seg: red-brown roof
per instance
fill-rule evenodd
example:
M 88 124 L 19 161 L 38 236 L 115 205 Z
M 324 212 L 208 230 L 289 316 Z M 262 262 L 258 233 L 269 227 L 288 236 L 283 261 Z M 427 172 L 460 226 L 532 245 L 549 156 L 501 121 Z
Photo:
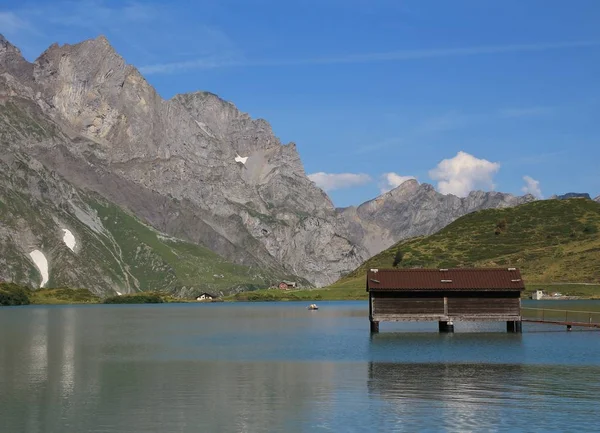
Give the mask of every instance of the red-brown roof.
M 475 290 L 496 291 L 517 290 L 521 291 L 525 288 L 519 269 L 515 268 L 459 268 L 455 269 L 372 269 L 367 272 L 367 291 L 408 291 L 433 290 L 454 291 Z

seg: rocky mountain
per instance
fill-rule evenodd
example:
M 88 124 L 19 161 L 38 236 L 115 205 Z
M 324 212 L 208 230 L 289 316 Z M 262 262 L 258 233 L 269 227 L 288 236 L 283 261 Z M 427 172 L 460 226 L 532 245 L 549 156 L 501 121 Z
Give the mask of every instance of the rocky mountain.
M 600 195 L 594 199 L 594 201 L 599 202 L 600 202 Z
M 357 207 L 344 208 L 340 214 L 346 225 L 350 240 L 365 247 L 371 257 L 401 240 L 416 236 L 428 235 L 436 232 L 463 215 L 482 209 L 510 207 L 536 200 L 532 195 L 517 197 L 505 193 L 475 191 L 463 198 L 452 195 L 439 194 L 430 184 L 420 184 L 415 180 L 408 180 L 396 188 L 380 196 Z
M 590 200 L 592 199 L 588 193 L 579 193 L 571 192 L 566 194 L 558 195 L 554 195 L 549 198 L 551 199 L 555 199 L 564 200 L 574 198 L 582 198 Z
M 328 196 L 306 177 L 295 143 L 281 144 L 265 120 L 254 119 L 212 93 L 201 92 L 179 95 L 165 101 L 133 66 L 126 64 L 103 36 L 73 45 L 53 45 L 32 63 L 25 60 L 17 49 L 0 35 L 0 147 L 11 173 L 18 173 L 18 164 L 33 165 L 37 174 L 21 180 L 13 174 L 1 178 L 4 204 L 12 201 L 15 190 L 24 197 L 20 211 L 11 210 L 14 220 L 11 226 L 1 221 L 5 245 L 11 245 L 11 255 L 22 258 L 19 272 L 16 264 L 0 278 L 35 281 L 30 250 L 51 244 L 41 228 L 33 230 L 38 219 L 50 218 L 44 228 L 59 234 L 65 217 L 55 206 L 67 212 L 72 194 L 88 206 L 69 211 L 83 224 L 92 217 L 99 218 L 110 227 L 111 215 L 102 216 L 95 202 L 102 202 L 157 233 L 212 252 L 229 262 L 259 271 L 255 281 L 287 275 L 321 286 L 335 281 L 340 275 L 357 267 L 369 256 L 405 237 L 434 232 L 463 214 L 482 208 L 511 206 L 533 199 L 498 193 L 475 192 L 463 199 L 439 194 L 430 186 L 408 183 L 357 208 L 336 210 Z M 90 284 L 99 291 L 115 280 L 101 278 L 105 273 L 100 266 L 97 280 L 69 279 L 56 271 L 66 261 L 75 270 L 82 251 L 61 248 L 48 250 L 49 280 L 55 284 Z M 114 284 L 134 290 L 182 286 L 182 281 L 169 285 L 162 280 L 147 284 Z M 55 178 L 51 207 L 35 185 Z M 118 280 L 127 280 L 126 272 Z

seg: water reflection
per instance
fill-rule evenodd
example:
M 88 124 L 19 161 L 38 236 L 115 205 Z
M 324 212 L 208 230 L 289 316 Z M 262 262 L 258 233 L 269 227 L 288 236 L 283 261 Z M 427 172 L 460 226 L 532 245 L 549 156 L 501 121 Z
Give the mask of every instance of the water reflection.
M 511 405 L 517 404 L 522 397 L 515 393 L 513 384 L 523 380 L 524 370 L 522 366 L 516 365 L 435 364 L 413 364 L 369 363 L 369 393 L 393 401 L 396 414 L 400 419 L 418 422 L 433 416 L 449 429 L 450 425 L 456 431 L 469 431 L 493 426 L 502 421 L 503 413 L 501 407 L 508 400 Z
M 504 364 L 489 365 L 479 364 L 417 364 L 369 363 L 368 393 L 389 403 L 388 408 L 393 411 L 400 424 L 395 431 L 413 431 L 422 429 L 424 425 L 435 426 L 436 430 L 463 432 L 467 431 L 522 430 L 522 425 L 528 425 L 527 431 L 562 431 L 565 420 L 569 420 L 569 431 L 593 431 L 595 423 L 600 419 L 594 411 L 595 401 L 600 395 L 600 386 L 595 380 L 593 385 L 589 382 L 599 369 L 582 367 L 578 368 L 551 367 L 539 368 L 528 366 Z M 565 382 L 567 376 L 570 382 Z

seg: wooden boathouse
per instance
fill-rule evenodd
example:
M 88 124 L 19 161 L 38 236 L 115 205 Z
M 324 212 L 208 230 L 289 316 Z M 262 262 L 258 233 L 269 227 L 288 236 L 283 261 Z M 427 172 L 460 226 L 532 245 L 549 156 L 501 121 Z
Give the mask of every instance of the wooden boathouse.
M 521 293 L 524 289 L 524 283 L 518 268 L 459 268 L 455 269 L 370 269 L 367 273 L 366 289 L 369 294 L 369 315 L 371 332 L 379 332 L 379 321 L 439 321 L 439 332 L 454 332 L 454 321 L 507 321 L 507 332 L 521 332 Z

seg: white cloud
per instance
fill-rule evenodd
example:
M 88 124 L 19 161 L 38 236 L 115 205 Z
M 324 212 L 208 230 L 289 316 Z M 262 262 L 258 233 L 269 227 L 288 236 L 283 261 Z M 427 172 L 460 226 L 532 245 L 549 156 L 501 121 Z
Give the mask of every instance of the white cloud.
M 416 180 L 415 176 L 403 176 L 393 172 L 388 172 L 390 173 L 385 173 L 380 176 L 380 181 L 379 183 L 380 191 L 382 194 L 387 192 L 399 186 L 405 182 L 409 180 Z
M 349 188 L 361 185 L 363 185 L 372 181 L 371 177 L 369 175 L 362 173 L 344 173 L 334 174 L 322 172 L 316 172 L 318 173 L 309 174 L 308 178 L 325 191 L 332 191 L 338 189 Z
M 493 178 L 500 168 L 500 164 L 477 158 L 465 152 L 459 151 L 455 157 L 443 160 L 433 169 L 429 171 L 429 176 L 434 180 L 438 181 L 438 190 L 444 194 L 453 194 L 462 197 L 467 196 L 471 190 L 485 188 L 494 189 Z
M 526 194 L 530 194 L 537 198 L 543 198 L 540 186 L 540 181 L 536 180 L 529 176 L 524 176 L 523 179 L 525 181 L 525 185 L 522 187 L 522 191 Z

